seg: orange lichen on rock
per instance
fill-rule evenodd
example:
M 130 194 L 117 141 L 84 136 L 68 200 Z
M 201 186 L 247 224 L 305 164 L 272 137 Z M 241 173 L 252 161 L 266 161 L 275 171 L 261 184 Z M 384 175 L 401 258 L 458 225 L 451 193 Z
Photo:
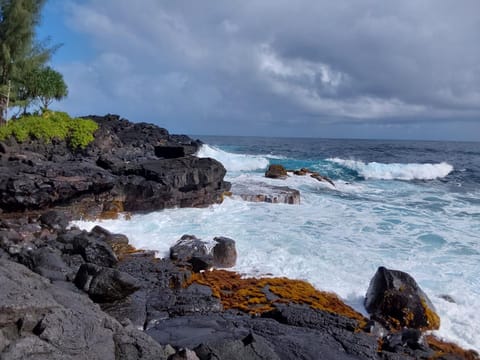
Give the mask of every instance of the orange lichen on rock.
M 122 201 L 118 201 L 116 200 L 109 203 L 104 208 L 104 209 L 99 216 L 99 218 L 103 220 L 112 219 L 118 219 L 120 213 L 124 212 L 124 205 Z
M 436 352 L 432 359 L 442 358 L 446 356 L 451 356 L 452 358 L 470 360 L 480 360 L 480 355 L 476 351 L 472 350 L 465 350 L 457 345 L 453 343 L 443 341 L 431 335 L 426 337 L 427 344 Z
M 125 256 L 136 253 L 140 253 L 144 251 L 142 250 L 136 249 L 136 248 L 129 244 L 119 243 L 113 243 L 115 244 L 111 244 L 112 249 L 119 260 L 121 260 L 126 257 Z
M 428 325 L 428 329 L 431 329 L 436 330 L 440 328 L 440 318 L 438 314 L 432 309 L 428 306 L 427 302 L 422 298 L 421 301 L 422 306 L 424 309 Z
M 316 290 L 313 286 L 306 282 L 301 280 L 293 280 L 285 278 L 242 278 L 239 274 L 223 270 L 215 270 L 208 272 L 193 274 L 189 283 L 195 282 L 200 284 L 209 286 L 212 290 L 214 296 L 219 297 L 225 309 L 238 309 L 253 314 L 257 314 L 268 311 L 273 309 L 273 303 L 291 303 L 306 304 L 315 309 L 326 311 L 357 320 L 363 324 L 366 319 L 360 314 L 347 305 L 335 294 Z

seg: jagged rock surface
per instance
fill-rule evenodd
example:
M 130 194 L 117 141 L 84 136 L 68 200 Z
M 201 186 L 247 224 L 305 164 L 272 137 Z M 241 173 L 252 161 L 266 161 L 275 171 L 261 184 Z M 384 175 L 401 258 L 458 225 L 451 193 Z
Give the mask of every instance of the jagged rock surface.
M 0 258 L 0 281 L 2 288 L 0 295 L 0 358 L 5 360 L 18 359 L 96 359 L 100 360 L 117 359 L 166 359 L 163 347 L 141 332 L 131 327 L 124 327 L 113 318 L 103 312 L 86 297 L 65 288 L 50 284 L 48 280 L 32 272 L 22 265 Z
M 80 203 L 77 207 L 69 207 L 75 215 L 89 215 L 96 216 L 103 212 L 114 210 L 127 211 L 150 211 L 171 207 L 204 206 L 221 201 L 223 192 L 229 189 L 229 184 L 223 181 L 226 170 L 218 161 L 211 159 L 200 159 L 192 155 L 198 150 L 200 143 L 182 135 L 170 135 L 167 130 L 146 123 L 132 123 L 115 115 L 108 115 L 104 117 L 92 116 L 88 117 L 99 123 L 99 129 L 95 132 L 95 141 L 82 151 L 71 151 L 65 142 L 55 141 L 50 144 L 45 144 L 40 141 L 30 141 L 20 144 L 16 143 L 14 139 L 7 140 L 2 148 L 4 152 L 0 158 L 0 209 L 9 212 L 19 211 Z

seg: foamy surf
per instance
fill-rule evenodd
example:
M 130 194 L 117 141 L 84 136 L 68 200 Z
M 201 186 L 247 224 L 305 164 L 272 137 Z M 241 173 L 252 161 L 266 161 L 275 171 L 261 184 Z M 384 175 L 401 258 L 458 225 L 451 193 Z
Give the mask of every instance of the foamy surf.
M 236 154 L 227 152 L 216 147 L 203 144 L 199 150 L 196 154 L 196 156 L 202 158 L 207 157 L 212 158 L 221 162 L 228 171 L 251 171 L 255 170 L 264 169 L 269 165 L 269 160 L 266 156 L 260 155 L 256 155 Z
M 338 158 L 327 159 L 332 162 L 357 172 L 362 177 L 366 179 L 391 180 L 431 180 L 445 177 L 453 171 L 453 166 L 445 162 L 433 164 L 425 163 L 427 164 L 410 163 L 406 164 L 396 163 L 392 163 L 388 164 L 384 163 L 372 162 L 366 163 L 362 161 L 352 160 L 346 160 Z

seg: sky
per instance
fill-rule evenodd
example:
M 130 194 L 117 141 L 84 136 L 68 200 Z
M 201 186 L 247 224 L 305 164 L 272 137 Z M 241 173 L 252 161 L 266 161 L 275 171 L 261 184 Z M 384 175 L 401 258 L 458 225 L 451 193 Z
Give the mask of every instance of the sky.
M 207 0 L 203 1 L 121 0 L 48 0 L 43 12 L 43 21 L 37 32 L 39 39 L 51 38 L 53 44 L 63 43 L 52 59 L 51 65 L 63 74 L 69 89 L 69 97 L 52 108 L 80 115 L 113 113 L 136 122 L 145 121 L 167 128 L 170 132 L 204 135 L 295 136 L 304 137 L 451 140 L 480 140 L 480 1 L 476 0 L 273 0 Z

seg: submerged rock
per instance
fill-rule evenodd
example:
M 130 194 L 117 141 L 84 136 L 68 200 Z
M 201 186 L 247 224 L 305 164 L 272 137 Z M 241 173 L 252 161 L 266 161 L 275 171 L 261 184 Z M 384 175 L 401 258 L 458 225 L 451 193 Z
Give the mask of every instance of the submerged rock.
M 240 196 L 244 201 L 258 202 L 277 203 L 296 204 L 300 204 L 300 193 L 298 190 L 290 188 L 286 186 L 275 186 L 260 182 L 251 182 L 247 183 L 234 183 L 231 190 L 233 195 Z
M 365 297 L 365 307 L 373 319 L 378 321 L 388 328 L 393 329 L 400 329 L 404 327 L 425 330 L 431 330 L 438 329 L 440 325 L 440 318 L 436 313 L 432 303 L 411 276 L 404 272 L 396 270 L 390 270 L 380 266 L 371 281 Z
M 309 170 L 311 169 L 306 168 L 302 168 L 299 170 L 293 170 L 293 175 L 304 176 L 310 173 L 310 177 L 311 177 L 319 181 L 329 182 L 328 183 L 335 187 L 334 183 L 331 179 L 326 176 L 320 174 L 320 173 Z

